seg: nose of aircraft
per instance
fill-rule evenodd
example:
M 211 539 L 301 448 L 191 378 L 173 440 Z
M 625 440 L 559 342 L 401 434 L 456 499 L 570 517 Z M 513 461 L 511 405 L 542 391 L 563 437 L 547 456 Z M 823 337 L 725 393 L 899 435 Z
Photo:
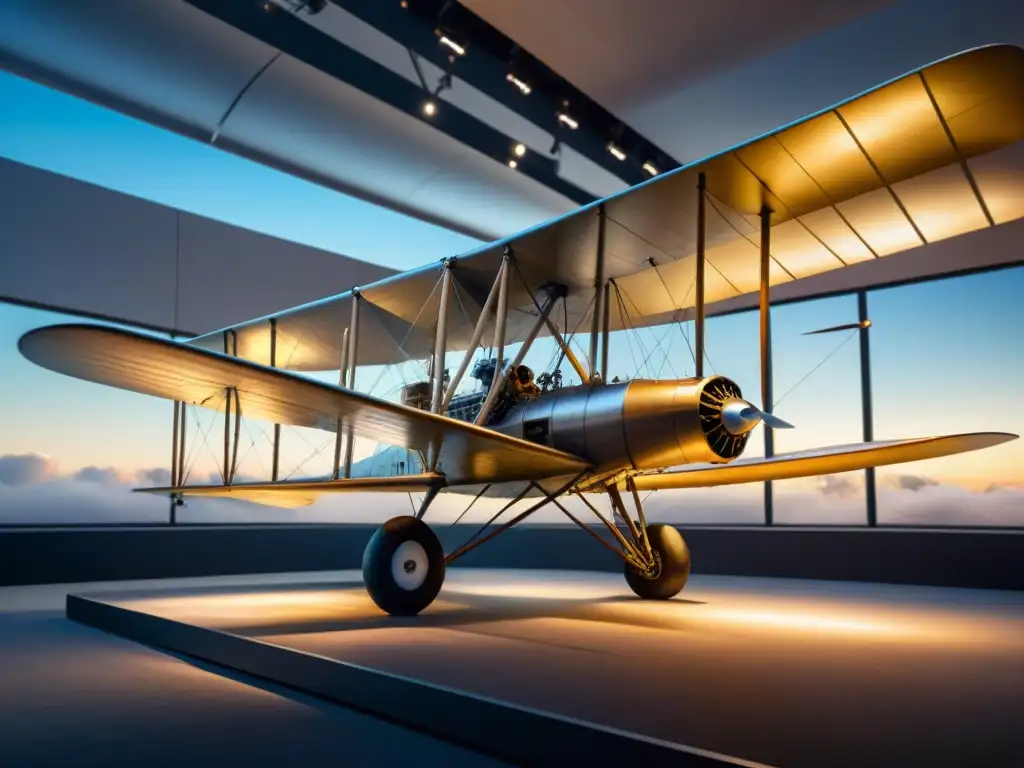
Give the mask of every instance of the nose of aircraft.
M 721 413 L 724 427 L 731 434 L 737 436 L 744 435 L 753 429 L 762 420 L 766 426 L 774 429 L 794 427 L 790 424 L 769 413 L 760 410 L 747 401 L 737 398 L 732 398 L 723 405 Z

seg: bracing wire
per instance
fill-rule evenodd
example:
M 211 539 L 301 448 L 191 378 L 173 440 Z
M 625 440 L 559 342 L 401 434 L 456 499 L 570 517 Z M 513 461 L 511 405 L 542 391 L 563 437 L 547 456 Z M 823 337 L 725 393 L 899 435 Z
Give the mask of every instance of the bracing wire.
M 860 328 L 853 330 L 851 334 L 844 339 L 840 344 L 827 355 L 780 397 L 774 403 L 773 407 L 776 409 L 781 401 L 798 387 L 827 362 L 831 358 L 836 354 L 850 341 L 860 333 Z

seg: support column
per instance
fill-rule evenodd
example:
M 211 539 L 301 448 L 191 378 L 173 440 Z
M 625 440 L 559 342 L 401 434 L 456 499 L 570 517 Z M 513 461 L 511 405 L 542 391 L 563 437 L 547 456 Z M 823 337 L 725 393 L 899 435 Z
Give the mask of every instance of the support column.
M 699 173 L 698 178 L 698 213 L 696 245 L 696 267 L 695 286 L 696 290 L 695 305 L 695 375 L 699 378 L 703 377 L 704 361 L 705 321 L 705 259 L 706 237 L 706 178 L 704 173 Z
M 452 276 L 452 260 L 447 260 L 443 266 L 441 291 L 433 355 L 433 374 L 431 398 L 431 410 L 435 413 L 440 413 L 445 391 L 444 376 L 445 362 L 447 347 L 447 332 Z
M 771 210 L 765 205 L 761 211 L 760 286 L 760 351 L 762 410 L 771 413 L 773 409 L 771 353 L 770 302 L 770 228 Z M 765 486 L 765 525 L 773 525 L 773 491 L 771 481 L 766 481 Z M 774 436 L 771 428 L 763 423 L 765 458 L 774 456 Z
M 504 353 L 506 325 L 509 295 L 508 284 L 511 268 L 510 262 L 513 257 L 512 249 L 506 247 L 504 251 L 503 264 L 500 280 L 493 347 L 497 356 L 494 377 L 484 403 L 474 423 L 482 426 L 486 421 L 497 395 L 504 383 L 502 363 Z
M 597 375 L 604 376 L 605 372 L 598 369 L 599 358 L 598 347 L 599 340 L 602 332 L 605 279 L 605 242 L 606 218 L 604 205 L 600 204 L 598 211 L 598 225 L 596 259 L 596 276 L 594 288 L 595 293 L 594 308 L 591 329 L 589 356 L 590 379 L 593 381 Z
M 863 442 L 873 442 L 873 410 L 870 359 L 870 347 L 869 330 L 871 325 L 868 315 L 867 292 L 860 289 L 857 294 L 859 328 L 861 390 L 862 402 Z M 877 526 L 877 504 L 875 468 L 871 467 L 865 469 L 865 481 L 867 516 L 867 524 L 871 527 Z
M 275 423 L 273 431 L 272 464 L 271 481 L 276 482 L 279 477 L 279 459 L 280 447 L 281 427 L 281 423 Z M 271 318 L 269 322 L 271 331 L 270 336 L 270 365 L 273 369 L 277 367 L 277 322 L 275 318 Z
M 357 290 L 353 290 L 352 312 L 348 340 L 349 344 L 346 368 L 346 375 L 348 388 L 354 390 L 358 359 L 358 346 L 361 296 Z M 350 478 L 354 446 L 354 431 L 351 425 L 347 428 L 346 437 L 345 455 L 344 464 L 344 478 Z

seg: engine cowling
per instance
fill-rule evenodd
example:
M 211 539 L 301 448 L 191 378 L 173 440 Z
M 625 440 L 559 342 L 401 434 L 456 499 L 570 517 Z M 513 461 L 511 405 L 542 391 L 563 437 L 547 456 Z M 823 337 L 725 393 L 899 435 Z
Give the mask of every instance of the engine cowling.
M 692 463 L 725 463 L 741 455 L 749 437 L 749 428 L 739 434 L 734 419 L 727 424 L 727 408 L 735 409 L 737 402 L 743 403 L 740 388 L 733 381 L 721 376 L 657 381 L 639 380 L 616 384 L 564 388 L 514 406 L 494 428 L 503 433 L 546 445 L 586 458 L 601 468 L 653 469 Z

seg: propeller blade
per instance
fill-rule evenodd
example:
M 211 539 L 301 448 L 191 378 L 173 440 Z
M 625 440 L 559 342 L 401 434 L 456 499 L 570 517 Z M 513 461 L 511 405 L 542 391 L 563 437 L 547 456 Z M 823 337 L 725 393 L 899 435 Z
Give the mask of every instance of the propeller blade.
M 760 418 L 765 425 L 773 429 L 791 429 L 795 428 L 793 425 L 774 415 L 763 411 L 759 411 Z
M 846 324 L 830 327 L 804 333 L 801 335 L 809 335 L 822 334 L 848 330 L 867 328 L 871 326 L 871 320 L 865 320 L 860 322 Z

